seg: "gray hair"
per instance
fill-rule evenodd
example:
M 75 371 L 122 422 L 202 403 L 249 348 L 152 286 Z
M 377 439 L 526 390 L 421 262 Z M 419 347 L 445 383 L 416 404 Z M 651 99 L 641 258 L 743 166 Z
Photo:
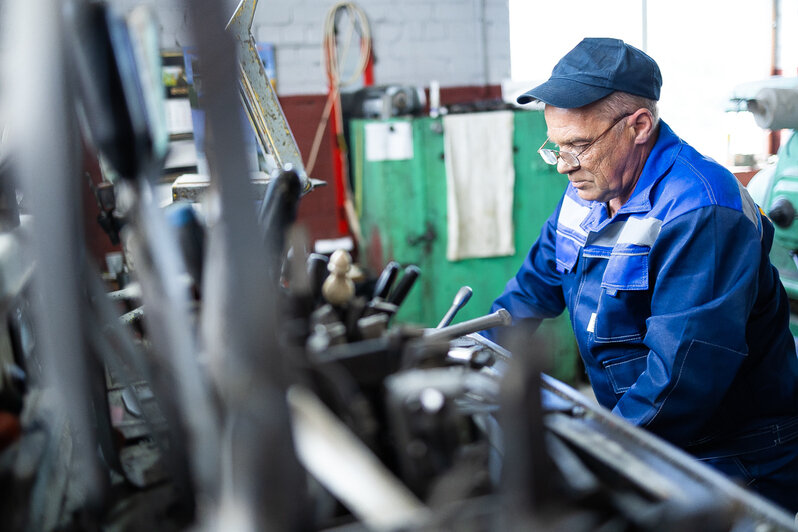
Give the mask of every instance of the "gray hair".
M 609 120 L 613 120 L 627 113 L 632 113 L 641 108 L 649 109 L 653 117 L 654 127 L 658 125 L 659 119 L 658 114 L 657 101 L 652 99 L 647 98 L 620 91 L 616 91 L 595 103 L 597 112 L 605 116 Z

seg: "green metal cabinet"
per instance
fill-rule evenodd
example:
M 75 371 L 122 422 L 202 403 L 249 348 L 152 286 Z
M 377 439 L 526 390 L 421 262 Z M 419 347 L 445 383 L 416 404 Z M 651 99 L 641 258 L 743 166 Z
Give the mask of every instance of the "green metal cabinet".
M 409 122 L 412 129 L 413 157 L 405 160 L 368 161 L 366 157 L 366 125 L 378 121 L 356 120 L 350 124 L 351 163 L 356 205 L 365 242 L 359 259 L 377 275 L 388 261 L 394 260 L 403 265 L 416 264 L 421 268 L 421 277 L 406 299 L 396 318 L 399 322 L 435 327 L 449 307 L 453 297 L 461 286 L 468 285 L 474 290 L 471 300 L 458 314 L 454 322 L 464 321 L 487 313 L 493 300 L 501 293 L 506 283 L 517 271 L 545 221 L 553 212 L 567 184 L 567 179 L 541 160 L 535 150 L 547 136 L 542 111 L 516 111 L 514 115 L 515 181 L 513 222 L 516 252 L 514 256 L 448 261 L 446 257 L 447 239 L 447 212 L 443 130 L 440 118 L 391 119 L 389 123 Z M 564 381 L 573 381 L 576 376 L 578 352 L 567 312 L 557 318 L 545 321 L 538 334 L 546 337 L 553 360 L 552 375 Z

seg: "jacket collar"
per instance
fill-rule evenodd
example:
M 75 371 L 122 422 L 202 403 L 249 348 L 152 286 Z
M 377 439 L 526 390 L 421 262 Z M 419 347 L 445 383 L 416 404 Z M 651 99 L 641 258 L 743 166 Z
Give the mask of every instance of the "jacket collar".
M 651 209 L 650 195 L 653 187 L 658 183 L 671 168 L 683 146 L 683 142 L 664 121 L 660 120 L 658 138 L 649 155 L 631 196 L 627 202 L 621 207 L 613 218 L 609 218 L 606 206 L 602 202 L 587 201 L 580 198 L 575 188 L 569 184 L 565 194 L 579 205 L 586 207 L 590 210 L 584 217 L 579 225 L 584 232 L 596 232 L 600 231 L 620 215 L 638 213 L 648 213 Z
M 664 121 L 659 120 L 659 136 L 648 157 L 631 197 L 618 211 L 618 214 L 647 212 L 651 210 L 650 194 L 653 187 L 669 170 L 680 152 L 683 142 Z

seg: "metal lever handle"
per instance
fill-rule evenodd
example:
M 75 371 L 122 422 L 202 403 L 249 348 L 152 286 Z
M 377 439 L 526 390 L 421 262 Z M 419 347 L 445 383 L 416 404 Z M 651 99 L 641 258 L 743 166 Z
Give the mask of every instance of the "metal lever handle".
M 453 300 L 453 303 L 436 328 L 439 329 L 449 325 L 459 310 L 465 306 L 465 305 L 470 299 L 474 291 L 468 286 L 463 286 L 458 291 Z
M 373 294 L 374 298 L 386 299 L 391 288 L 398 274 L 400 266 L 396 261 L 390 261 L 386 266 L 377 281 Z
M 500 326 L 506 326 L 512 324 L 512 317 L 506 309 L 500 309 L 493 313 L 457 324 L 439 329 L 431 329 L 424 335 L 424 339 L 432 341 L 441 340 L 448 340 L 490 328 Z
M 414 265 L 408 265 L 405 269 L 402 277 L 394 290 L 389 296 L 387 301 L 397 306 L 400 306 L 421 273 L 420 269 Z

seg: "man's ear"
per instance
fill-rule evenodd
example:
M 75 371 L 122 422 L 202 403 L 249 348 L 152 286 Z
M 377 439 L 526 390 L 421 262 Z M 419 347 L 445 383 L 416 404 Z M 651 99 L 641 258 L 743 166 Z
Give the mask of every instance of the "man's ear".
M 632 122 L 632 126 L 635 132 L 635 144 L 644 144 L 648 142 L 654 133 L 655 126 L 654 122 L 654 118 L 651 112 L 648 109 L 642 108 L 631 115 Z

